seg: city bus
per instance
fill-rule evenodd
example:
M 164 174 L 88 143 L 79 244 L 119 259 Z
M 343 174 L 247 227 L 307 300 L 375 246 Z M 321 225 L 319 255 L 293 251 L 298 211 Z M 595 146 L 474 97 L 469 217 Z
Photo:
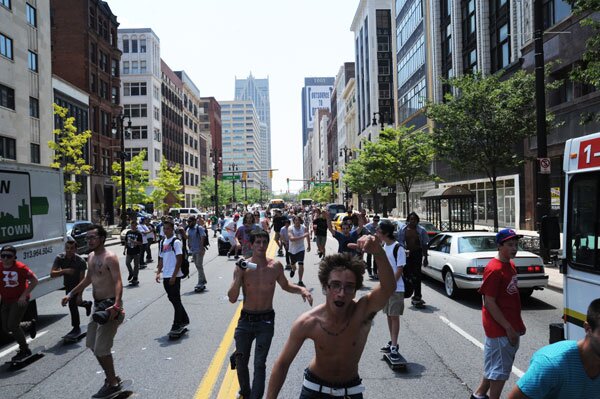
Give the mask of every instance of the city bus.
M 577 340 L 584 337 L 583 323 L 586 319 L 587 308 L 591 301 L 600 296 L 600 133 L 596 133 L 568 140 L 565 144 L 563 167 L 565 182 L 562 252 L 560 269 L 563 276 L 563 327 L 564 339 Z
M 285 203 L 283 199 L 271 199 L 268 206 L 268 210 L 277 209 L 282 209 L 282 211 L 285 207 Z

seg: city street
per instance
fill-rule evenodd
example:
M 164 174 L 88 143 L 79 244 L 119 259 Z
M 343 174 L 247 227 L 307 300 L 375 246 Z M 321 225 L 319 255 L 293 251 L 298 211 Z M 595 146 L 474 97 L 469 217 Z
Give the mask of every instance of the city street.
M 235 262 L 217 254 L 217 240 L 211 238 L 211 247 L 205 258 L 205 269 L 208 281 L 207 291 L 199 294 L 192 292 L 197 276 L 193 263 L 191 277 L 182 284 L 182 298 L 191 320 L 188 334 L 175 341 L 169 341 L 167 335 L 171 325 L 173 311 L 161 285 L 154 282 L 155 262 L 140 272 L 140 285 L 132 288 L 125 286 L 123 295 L 127 321 L 119 328 L 113 349 L 117 373 L 122 379 L 134 379 L 132 398 L 235 398 L 238 388 L 235 374 L 229 368 L 229 356 L 233 350 L 233 332 L 241 302 L 230 304 L 226 296 Z M 457 301 L 446 298 L 441 284 L 425 279 L 423 293 L 427 308 L 418 311 L 407 300 L 405 312 L 401 318 L 400 351 L 409 362 L 407 372 L 394 373 L 382 359 L 379 348 L 389 340 L 386 320 L 381 313 L 376 316 L 359 368 L 368 398 L 413 397 L 468 398 L 481 379 L 483 330 L 481 324 L 480 298 L 476 295 L 465 295 Z M 5 365 L 0 372 L 1 398 L 74 398 L 91 397 L 103 383 L 104 375 L 90 351 L 85 348 L 85 340 L 65 347 L 59 338 L 70 330 L 69 310 L 59 305 L 63 292 L 54 292 L 38 300 L 39 321 L 37 338 L 31 343 L 31 347 L 46 346 L 45 357 L 18 371 L 8 371 Z M 523 305 L 523 316 L 527 329 L 516 358 L 512 376 L 504 391 L 506 395 L 521 373 L 527 369 L 529 360 L 535 351 L 548 343 L 548 324 L 559 321 L 562 313 L 562 294 L 554 290 L 537 291 Z M 289 294 L 278 288 L 275 296 L 276 328 L 267 364 L 267 381 L 272 366 L 288 335 L 289 328 L 294 319 L 310 307 L 298 296 Z M 312 344 L 307 341 L 289 370 L 280 398 L 295 398 L 299 396 L 303 373 L 314 352 Z M 312 290 L 316 305 L 324 301 L 317 277 L 317 256 L 315 245 L 307 257 L 304 281 Z M 0 348 L 0 361 L 5 363 L 12 355 L 13 343 Z M 121 245 L 107 247 L 120 255 L 123 276 L 127 276 Z M 369 280 L 357 296 L 365 294 L 378 283 Z M 328 236 L 328 252 L 333 253 L 337 248 L 337 242 Z M 88 288 L 83 299 L 90 299 L 92 292 Z M 268 253 L 275 254 L 273 241 Z M 157 247 L 153 245 L 155 261 Z

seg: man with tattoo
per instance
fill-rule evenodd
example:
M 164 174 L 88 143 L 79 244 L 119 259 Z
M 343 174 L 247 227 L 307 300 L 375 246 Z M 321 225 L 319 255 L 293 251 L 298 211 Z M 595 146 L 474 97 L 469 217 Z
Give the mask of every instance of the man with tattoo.
M 87 233 L 87 239 L 89 247 L 93 252 L 89 254 L 88 263 L 88 271 L 84 279 L 62 299 L 62 306 L 66 306 L 72 298 L 76 297 L 88 286 L 92 283 L 92 292 L 94 300 L 94 310 L 87 329 L 86 346 L 91 349 L 105 373 L 106 378 L 103 385 L 93 398 L 103 398 L 111 395 L 121 390 L 121 379 L 116 376 L 111 350 L 118 327 L 124 319 L 124 312 L 122 306 L 122 295 L 123 289 L 118 258 L 117 255 L 105 248 L 105 242 L 108 232 L 100 225 L 94 225 Z M 107 311 L 109 316 L 105 319 L 98 318 L 96 313 L 100 311 Z
M 396 283 L 391 266 L 378 238 L 370 235 L 361 237 L 356 244 L 348 244 L 351 248 L 373 254 L 379 266 L 380 284 L 367 294 L 355 301 L 356 291 L 362 287 L 365 266 L 362 260 L 347 253 L 327 256 L 320 264 L 318 275 L 326 298 L 326 302 L 303 314 L 293 323 L 289 338 L 273 367 L 268 389 L 267 398 L 274 399 L 278 397 L 288 371 L 289 367 L 306 339 L 313 339 L 315 348 L 315 355 L 305 371 L 300 399 L 311 399 L 331 397 L 342 397 L 354 399 L 362 399 L 364 388 L 358 372 L 358 364 L 365 346 L 374 315 L 382 309 L 396 289 Z

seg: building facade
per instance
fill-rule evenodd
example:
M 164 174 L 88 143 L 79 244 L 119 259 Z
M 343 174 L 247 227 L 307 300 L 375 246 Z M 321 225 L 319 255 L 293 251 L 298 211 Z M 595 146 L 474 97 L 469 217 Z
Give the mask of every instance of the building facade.
M 206 161 L 211 163 L 207 168 L 208 172 L 214 177 L 216 167 L 217 176 L 223 171 L 222 154 L 222 134 L 221 107 L 217 100 L 213 97 L 201 97 L 199 115 L 201 137 L 206 137 L 207 143 L 210 143 L 209 150 L 210 158 Z
M 206 165 L 208 154 L 208 144 L 205 137 L 201 138 L 200 135 L 199 111 L 200 91 L 188 75 L 183 71 L 176 71 L 175 73 L 181 80 L 183 84 L 183 118 L 184 150 L 184 159 L 183 176 L 186 207 L 194 207 L 198 205 L 200 200 L 200 190 L 199 186 L 200 182 L 202 165 Z M 207 174 L 206 168 L 203 175 Z
M 234 100 L 249 100 L 253 101 L 257 113 L 261 124 L 261 153 L 260 157 L 261 161 L 260 169 L 271 169 L 271 132 L 270 109 L 269 79 L 256 79 L 251 74 L 245 79 L 235 79 L 235 95 Z M 267 171 L 260 172 L 261 180 L 267 185 L 269 192 L 271 189 L 271 180 Z
M 222 153 L 223 175 L 240 176 L 240 181 L 244 171 L 259 169 L 262 162 L 260 158 L 262 151 L 261 129 L 259 117 L 254 107 L 254 102 L 250 100 L 243 100 L 239 101 L 220 101 L 221 109 L 222 133 Z M 253 188 L 259 189 L 267 184 L 262 179 L 262 174 L 248 171 L 246 185 Z M 243 193 L 238 191 L 236 199 L 239 203 L 243 197 Z
M 89 95 L 89 128 L 92 132 L 90 145 L 91 183 L 90 198 L 92 213 L 89 217 L 94 221 L 104 220 L 113 225 L 117 211 L 115 206 L 116 188 L 111 179 L 113 162 L 119 161 L 119 138 L 112 135 L 113 120 L 121 113 L 120 98 L 120 65 L 121 52 L 118 46 L 117 30 L 119 23 L 106 2 L 99 0 L 50 0 L 50 7 L 52 18 L 52 70 L 55 75 L 75 86 Z
M 395 54 L 394 47 L 393 33 L 395 29 L 395 21 L 392 17 L 392 0 L 367 0 L 360 2 L 350 28 L 354 34 L 357 111 L 360 140 L 364 139 L 369 141 L 376 140 L 379 134 L 381 122 L 388 125 L 394 124 L 395 117 L 394 102 L 394 61 L 391 54 Z M 375 118 L 377 123 L 372 123 Z
M 138 155 L 142 150 L 146 150 L 146 156 L 143 166 L 149 173 L 150 182 L 157 178 L 162 154 L 161 88 L 160 39 L 149 27 L 139 29 L 118 29 L 118 46 L 122 50 L 121 67 L 121 102 L 123 106 L 123 114 L 129 117 L 132 123 L 130 134 L 126 133 L 125 138 L 125 151 L 129 160 L 134 156 Z M 148 195 L 153 191 L 153 187 L 149 184 L 145 191 Z
M 52 155 L 47 143 L 54 139 L 53 134 L 51 61 L 50 22 L 50 11 L 47 1 L 0 1 L 0 19 L 2 23 L 0 29 L 0 159 L 16 161 L 20 163 L 31 163 L 45 165 L 50 165 Z

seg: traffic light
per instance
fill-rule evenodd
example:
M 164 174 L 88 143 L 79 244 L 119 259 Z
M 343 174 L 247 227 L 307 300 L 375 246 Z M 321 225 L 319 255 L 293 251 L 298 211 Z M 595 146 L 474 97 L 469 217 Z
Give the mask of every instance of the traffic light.
M 287 179 L 287 183 L 289 186 L 289 182 L 290 180 L 288 177 Z
M 334 171 L 332 174 L 332 180 L 338 180 L 339 178 L 339 173 L 338 171 Z
M 242 173 L 242 181 L 247 181 L 247 173 L 248 172 L 244 171 Z
M 273 170 L 269 170 L 269 179 L 272 179 L 273 177 Z

